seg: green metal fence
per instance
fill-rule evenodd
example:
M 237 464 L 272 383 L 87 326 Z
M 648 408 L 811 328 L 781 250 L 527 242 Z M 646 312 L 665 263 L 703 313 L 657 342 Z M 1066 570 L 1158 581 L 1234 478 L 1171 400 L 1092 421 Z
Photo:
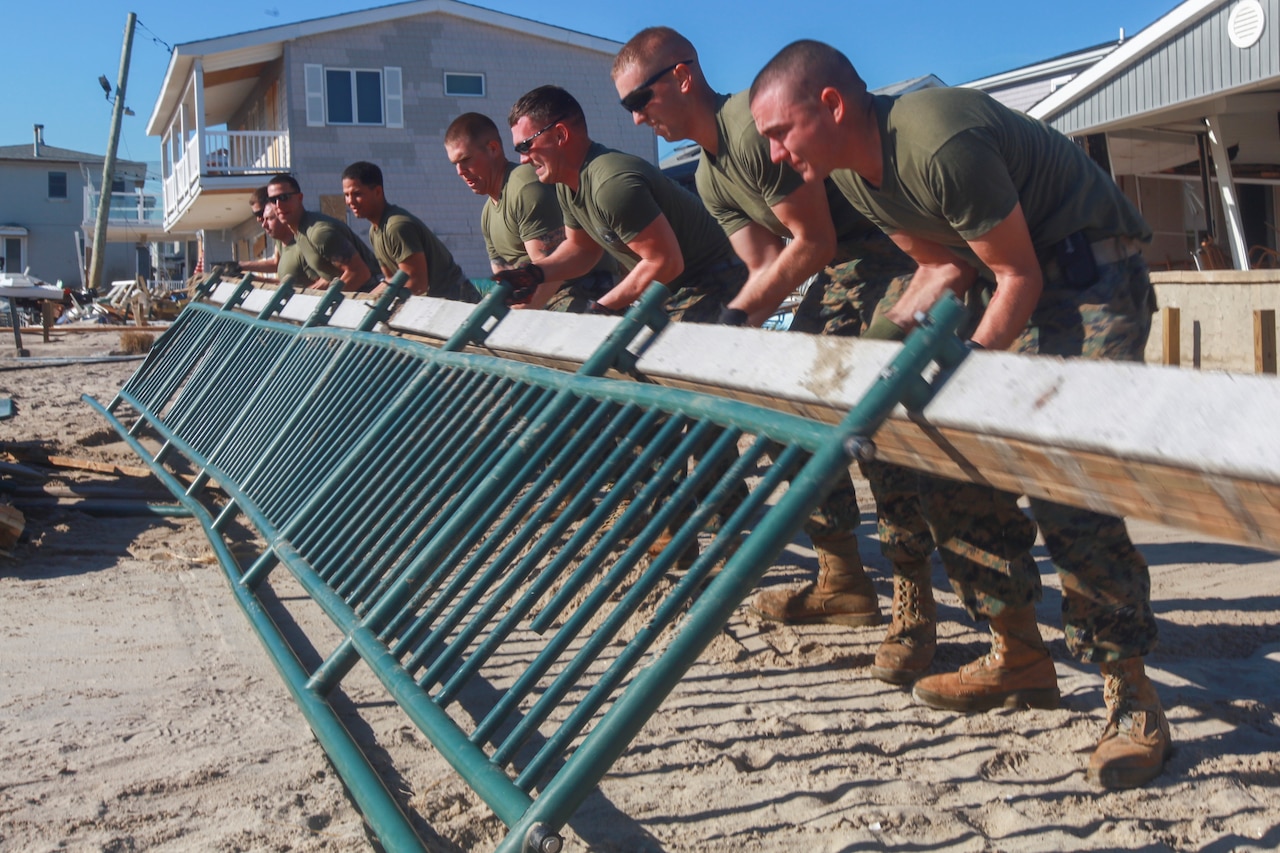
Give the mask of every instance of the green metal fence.
M 182 313 L 109 407 L 90 399 L 203 524 L 237 599 L 378 838 L 388 850 L 423 849 L 410 820 L 329 703 L 353 665 L 363 659 L 402 709 L 510 830 L 499 850 L 553 853 L 561 847 L 559 831 L 798 530 L 802 522 L 899 399 L 922 406 L 932 391 L 920 374 L 932 361 L 952 369 L 966 353 L 953 333 L 963 309 L 949 301 L 910 340 L 867 397 L 837 428 L 716 397 L 602 376 L 634 362 L 627 349 L 644 328 L 662 328 L 662 287 L 653 287 L 576 374 L 459 351 L 503 315 L 504 287 L 495 288 L 451 341 L 439 348 L 369 332 L 391 306 L 395 287 L 355 332 L 323 327 L 329 299 L 301 327 L 268 320 L 288 293 L 254 317 L 237 310 L 243 291 L 220 308 L 196 301 Z M 259 597 L 281 567 L 292 574 L 344 636 L 318 667 L 306 669 Z M 266 545 L 250 560 L 237 559 L 226 531 L 232 518 L 250 523 Z M 195 466 L 196 482 L 189 486 L 172 473 L 174 464 Z M 668 533 L 672 543 L 652 558 L 649 547 Z M 221 500 L 209 500 L 208 482 L 219 485 Z

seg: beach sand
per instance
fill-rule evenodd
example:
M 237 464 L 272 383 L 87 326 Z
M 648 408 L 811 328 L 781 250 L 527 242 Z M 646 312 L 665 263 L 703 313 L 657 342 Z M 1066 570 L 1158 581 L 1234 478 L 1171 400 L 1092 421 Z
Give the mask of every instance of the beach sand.
M 1047 591 L 1037 613 L 1057 663 L 1064 704 L 1058 711 L 1001 711 L 971 717 L 917 706 L 906 690 L 874 681 L 866 672 L 884 628 L 788 627 L 760 623 L 742 608 L 577 813 L 565 832 L 569 851 L 1115 850 L 1273 850 L 1280 841 L 1280 558 L 1263 551 L 1135 521 L 1131 528 L 1150 564 L 1162 640 L 1147 664 L 1168 712 L 1177 748 L 1165 774 L 1145 789 L 1107 793 L 1089 786 L 1082 773 L 1104 721 L 1099 670 L 1070 659 L 1062 639 L 1059 586 L 1043 551 L 1038 552 Z M 237 606 L 197 524 L 186 518 L 89 516 L 58 496 L 29 504 L 24 539 L 0 565 L 0 851 L 368 850 L 371 842 L 362 820 Z M 361 667 L 347 679 L 343 711 L 434 851 L 491 851 L 504 829 Z M 16 416 L 0 422 L 0 442 L 75 458 L 137 466 L 137 458 L 78 397 L 84 391 L 107 403 L 137 363 L 75 364 L 17 368 L 8 345 L 0 362 L 0 396 L 14 399 Z M 985 651 L 984 634 L 967 620 L 935 567 L 943 638 L 935 670 L 951 669 Z M 35 358 L 104 354 L 119 345 L 118 335 L 56 333 L 53 343 L 24 339 Z M 128 483 L 142 491 L 147 481 L 59 469 L 52 481 L 67 495 L 88 495 L 90 483 Z M 891 585 L 868 522 L 861 545 L 887 608 Z M 764 582 L 796 580 L 812 553 L 797 544 Z M 302 608 L 300 619 L 322 649 L 336 640 L 322 616 Z

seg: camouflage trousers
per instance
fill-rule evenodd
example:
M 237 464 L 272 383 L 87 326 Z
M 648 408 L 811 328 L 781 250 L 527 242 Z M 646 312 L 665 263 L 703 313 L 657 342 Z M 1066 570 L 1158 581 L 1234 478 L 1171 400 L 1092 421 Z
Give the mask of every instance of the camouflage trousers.
M 1072 654 L 1087 662 L 1108 662 L 1148 654 L 1156 645 L 1157 629 L 1151 605 L 1148 564 L 1130 540 L 1123 519 L 1031 498 L 1030 517 L 1019 508 L 1016 495 L 973 484 L 921 476 L 922 501 L 952 585 L 972 617 L 984 618 L 1040 600 L 1040 574 L 1030 553 L 1038 524 L 1063 588 L 1063 617 L 1067 643 Z M 1079 358 L 1141 361 L 1156 304 L 1144 261 L 1139 254 L 1124 261 L 1100 266 L 1098 279 L 1085 289 L 1071 289 L 1050 265 L 1045 271 L 1045 290 L 1026 329 L 1010 351 Z M 979 281 L 968 302 L 978 313 L 989 300 L 993 288 Z
M 722 310 L 740 291 L 748 276 L 747 268 L 739 263 L 724 263 L 698 275 L 692 275 L 666 301 L 665 310 L 671 321 L 699 323 L 717 323 Z
M 609 291 L 615 284 L 614 276 L 607 271 L 597 270 L 585 275 L 565 282 L 549 299 L 544 310 L 574 313 L 584 313 L 589 302 L 597 299 Z
M 837 336 L 858 336 L 866 329 L 875 314 L 892 306 L 904 291 L 915 265 L 884 235 L 878 231 L 861 240 L 841 243 L 836 256 L 809 288 L 791 324 L 790 330 Z M 882 554 L 895 567 L 927 562 L 935 547 L 920 505 L 917 473 L 908 469 L 882 462 L 858 462 L 876 503 L 878 537 Z M 852 478 L 843 476 L 804 526 L 809 536 L 830 537 L 855 530 L 861 519 Z
M 840 243 L 835 257 L 817 276 L 797 308 L 790 327 L 791 331 L 842 336 L 858 336 L 866 329 L 892 281 L 898 277 L 911 274 L 915 265 L 887 236 L 877 231 L 860 239 Z

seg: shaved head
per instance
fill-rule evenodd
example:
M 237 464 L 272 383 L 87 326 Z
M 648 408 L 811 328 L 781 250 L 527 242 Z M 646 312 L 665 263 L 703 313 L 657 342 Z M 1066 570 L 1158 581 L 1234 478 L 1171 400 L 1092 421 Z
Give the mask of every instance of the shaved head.
M 451 144 L 460 142 L 483 146 L 492 141 L 497 143 L 501 148 L 501 138 L 499 130 L 495 122 L 486 115 L 475 112 L 469 112 L 456 117 L 447 129 L 444 141 L 447 146 Z
M 847 100 L 853 103 L 861 102 L 867 95 L 867 86 L 846 56 L 831 46 L 815 40 L 799 40 L 782 49 L 757 75 L 750 89 L 750 99 L 754 102 L 758 95 L 767 90 L 783 86 L 789 100 L 800 103 L 816 100 L 824 88 L 835 88 Z
M 697 52 L 690 41 L 674 29 L 662 26 L 644 29 L 631 38 L 615 57 L 611 77 L 615 79 L 629 68 L 659 68 L 697 58 Z
M 508 118 L 509 125 L 513 126 L 522 118 L 527 118 L 536 125 L 541 126 L 554 122 L 561 122 L 585 130 L 587 125 L 581 104 L 568 92 L 559 86 L 545 85 L 534 89 L 519 98 L 511 109 Z

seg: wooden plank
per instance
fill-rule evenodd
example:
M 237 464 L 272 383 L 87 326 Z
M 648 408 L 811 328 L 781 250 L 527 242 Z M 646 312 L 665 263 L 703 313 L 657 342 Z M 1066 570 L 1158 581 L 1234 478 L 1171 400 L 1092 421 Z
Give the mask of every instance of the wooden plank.
M 1164 307 L 1161 312 L 1163 334 L 1162 363 L 1169 366 L 1178 366 L 1180 362 L 1180 309 L 1175 307 Z
M 18 541 L 25 527 L 25 518 L 22 512 L 12 505 L 0 504 L 0 552 L 8 553 Z
M 1280 382 L 1270 377 L 1188 371 L 1167 367 L 979 352 L 972 355 L 946 381 L 924 412 L 912 415 L 899 407 L 875 438 L 881 459 L 919 470 L 1119 515 L 1139 517 L 1280 551 L 1280 442 L 1274 442 L 1274 424 L 1280 422 Z M 826 422 L 836 423 L 864 395 L 900 348 L 900 344 L 693 324 L 675 324 L 638 346 L 640 379 L 724 396 Z M 492 328 L 483 346 L 472 350 L 573 371 L 617 325 L 615 319 L 547 312 L 514 311 Z M 430 342 L 447 339 L 473 310 L 473 306 L 416 296 L 406 301 L 388 323 L 393 332 Z M 1166 314 L 1170 342 L 1177 315 Z
M 139 477 L 149 477 L 153 474 L 147 467 L 122 465 L 115 463 L 50 454 L 42 448 L 28 444 L 5 444 L 3 449 L 17 459 L 56 468 L 104 473 L 120 476 Z
M 474 305 L 448 300 L 414 296 L 406 300 L 393 315 L 388 324 L 393 332 L 406 334 L 424 342 L 439 344 L 444 342 L 461 326 L 474 310 Z
M 149 477 L 153 474 L 148 468 L 137 466 L 129 466 L 95 460 L 89 460 L 59 455 L 49 455 L 43 458 L 47 464 L 56 468 L 91 471 L 131 477 Z
M 136 329 L 136 327 L 123 324 L 104 324 L 82 325 L 66 324 L 62 325 L 55 325 L 52 330 L 54 340 L 59 333 L 83 334 L 106 333 L 114 333 L 118 334 Z M 167 322 L 150 322 L 147 327 L 148 331 L 161 332 L 168 328 L 171 323 Z M 42 333 L 42 327 L 22 327 L 22 333 Z
M 938 475 L 990 484 L 1006 490 L 1106 512 L 1180 526 L 1280 551 L 1280 444 L 1273 441 L 1275 423 L 1280 422 L 1280 383 L 1269 377 L 1191 371 L 1135 364 L 1073 360 L 983 352 L 974 354 L 950 376 L 922 414 L 912 416 L 900 407 L 875 437 L 880 459 Z M 672 327 L 659 337 L 640 360 L 639 368 L 649 380 L 745 400 L 834 423 L 863 395 L 898 349 L 898 344 L 712 327 Z
M 1277 374 L 1277 364 L 1276 313 L 1272 308 L 1253 311 L 1254 331 L 1255 372 L 1261 374 Z

